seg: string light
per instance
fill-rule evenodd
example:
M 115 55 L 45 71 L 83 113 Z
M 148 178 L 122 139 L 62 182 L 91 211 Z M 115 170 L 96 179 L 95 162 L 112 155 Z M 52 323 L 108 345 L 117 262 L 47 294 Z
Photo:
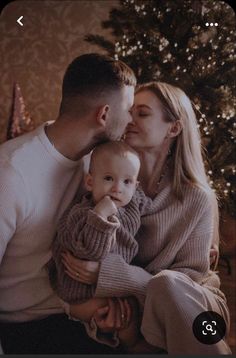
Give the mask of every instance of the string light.
M 168 32 L 162 31 L 162 27 L 157 24 L 164 24 L 168 17 L 172 15 L 173 8 L 170 4 L 167 10 L 156 6 L 154 1 L 151 7 L 147 1 L 126 0 L 128 10 L 133 12 L 137 19 L 137 28 L 135 21 L 132 23 L 133 27 L 129 29 L 125 29 L 124 33 L 117 37 L 120 41 L 115 44 L 115 60 L 130 55 L 131 67 L 136 58 L 141 60 L 144 57 L 143 65 L 149 73 L 147 77 L 165 81 L 166 69 L 177 84 L 179 80 L 183 87 L 194 89 L 195 83 L 192 79 L 204 76 L 204 73 L 214 75 L 214 71 L 226 66 L 231 66 L 233 60 L 236 55 L 234 43 L 234 31 L 228 31 L 233 28 L 230 24 L 223 28 L 219 21 L 218 28 L 210 27 L 208 29 L 198 25 L 193 25 L 189 33 L 189 42 L 187 42 L 187 46 L 181 43 L 181 49 L 185 55 L 185 64 L 177 57 L 175 58 L 176 51 L 179 47 L 178 38 L 178 28 L 175 35 L 175 24 L 172 22 L 173 33 L 171 46 L 165 36 Z M 217 101 L 215 108 L 210 105 L 211 98 L 202 97 L 203 91 L 199 93 L 199 99 L 194 97 L 193 102 L 198 102 L 195 106 L 198 113 L 198 120 L 197 127 L 201 132 L 204 143 L 211 155 L 212 146 L 218 145 L 218 148 L 213 148 L 216 156 L 221 158 L 221 149 L 220 131 L 225 135 L 228 141 L 222 151 L 231 153 L 231 148 L 235 140 L 235 136 L 236 123 L 235 119 L 236 111 L 233 107 L 233 94 L 231 85 L 220 86 L 214 89 Z M 209 183 L 217 194 L 225 199 L 225 202 L 229 200 L 227 196 L 233 192 L 230 176 L 235 178 L 236 172 L 236 166 L 228 168 L 229 166 L 220 168 L 218 163 L 211 163 L 213 169 L 207 172 Z M 144 16 L 150 16 L 150 20 L 155 18 L 157 25 L 156 27 L 154 23 L 152 28 L 146 27 L 146 33 L 140 32 L 138 27 Z M 155 62 L 155 58 L 159 53 L 163 66 L 159 65 Z M 140 80 L 142 80 L 141 65 L 137 69 L 137 73 Z M 202 16 L 207 13 L 208 5 L 204 5 L 202 12 Z M 211 10 L 216 11 L 215 7 L 218 3 L 213 1 Z M 183 7 L 185 15 L 192 11 L 187 8 Z M 221 32 L 219 38 L 217 33 L 219 26 L 221 27 Z M 181 16 L 181 10 L 177 9 L 177 15 Z M 226 41 L 227 47 L 221 48 Z M 221 11 L 221 5 L 217 11 Z M 173 64 L 173 66 L 168 67 L 169 64 Z M 206 115 L 200 111 L 204 110 Z

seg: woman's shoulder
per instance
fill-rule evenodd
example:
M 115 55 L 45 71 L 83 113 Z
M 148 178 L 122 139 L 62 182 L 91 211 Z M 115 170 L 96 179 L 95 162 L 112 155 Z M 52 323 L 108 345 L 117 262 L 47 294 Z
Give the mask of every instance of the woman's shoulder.
M 183 202 L 188 203 L 189 203 L 189 205 L 205 207 L 209 207 L 212 203 L 214 199 L 214 194 L 213 190 L 209 187 L 209 188 L 201 186 L 194 184 L 185 184 L 183 187 Z

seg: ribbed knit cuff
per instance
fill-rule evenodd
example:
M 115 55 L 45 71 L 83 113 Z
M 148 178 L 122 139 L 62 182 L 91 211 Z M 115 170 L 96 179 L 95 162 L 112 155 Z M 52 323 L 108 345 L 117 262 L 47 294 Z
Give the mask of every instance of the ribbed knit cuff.
M 141 268 L 127 264 L 120 255 L 113 254 L 110 253 L 101 263 L 95 294 L 96 297 L 122 297 L 129 296 L 133 295 L 137 297 L 140 304 L 143 305 L 145 300 L 146 290 L 148 281 L 151 277 L 151 275 Z
M 87 223 L 89 226 L 93 227 L 96 231 L 103 232 L 107 234 L 113 234 L 113 233 L 120 225 L 120 223 L 117 217 L 113 215 L 111 221 L 109 219 L 109 221 L 103 218 L 96 213 L 92 210 L 89 210 L 88 212 Z

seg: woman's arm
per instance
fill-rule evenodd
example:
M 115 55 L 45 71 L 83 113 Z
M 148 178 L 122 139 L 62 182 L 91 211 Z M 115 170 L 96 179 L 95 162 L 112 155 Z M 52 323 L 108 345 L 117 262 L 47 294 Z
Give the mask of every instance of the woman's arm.
M 216 248 L 214 241 L 215 231 L 215 204 L 210 194 L 205 194 L 201 202 L 201 206 L 199 210 L 199 216 L 195 226 L 192 232 L 176 255 L 173 263 L 169 269 L 174 270 L 184 273 L 190 277 L 193 281 L 200 283 L 207 275 L 210 269 L 211 260 L 210 254 L 214 252 L 210 248 Z
M 128 264 L 124 260 L 120 255 L 109 253 L 101 262 L 81 260 L 74 257 L 68 252 L 63 254 L 63 262 L 70 277 L 79 282 L 85 282 L 81 280 L 86 279 L 86 284 L 95 284 L 97 288 L 95 293 L 95 297 L 123 297 L 135 295 L 141 304 L 144 303 L 147 285 L 153 275 L 149 273 L 140 267 Z M 80 273 L 78 278 L 75 273 Z
M 116 296 L 120 297 L 132 295 L 136 296 L 142 305 L 144 303 L 148 281 L 152 278 L 152 274 L 149 273 L 143 268 L 126 263 L 122 257 L 118 255 L 110 253 L 100 264 L 100 268 L 96 287 L 95 296 L 98 297 L 111 297 Z

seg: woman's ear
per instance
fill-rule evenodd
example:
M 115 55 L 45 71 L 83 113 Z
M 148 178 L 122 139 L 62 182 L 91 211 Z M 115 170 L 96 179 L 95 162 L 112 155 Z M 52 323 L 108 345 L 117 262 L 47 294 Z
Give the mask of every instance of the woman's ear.
M 182 122 L 180 120 L 176 120 L 178 121 L 173 122 L 169 128 L 167 135 L 170 139 L 171 138 L 178 136 L 182 130 Z
M 86 189 L 89 191 L 92 191 L 93 187 L 93 182 L 92 177 L 90 173 L 89 173 L 85 175 L 85 179 L 84 180 Z
M 107 122 L 108 114 L 110 108 L 109 105 L 106 104 L 106 105 L 100 107 L 98 111 L 96 116 L 96 120 L 98 124 L 99 125 L 105 128 Z

